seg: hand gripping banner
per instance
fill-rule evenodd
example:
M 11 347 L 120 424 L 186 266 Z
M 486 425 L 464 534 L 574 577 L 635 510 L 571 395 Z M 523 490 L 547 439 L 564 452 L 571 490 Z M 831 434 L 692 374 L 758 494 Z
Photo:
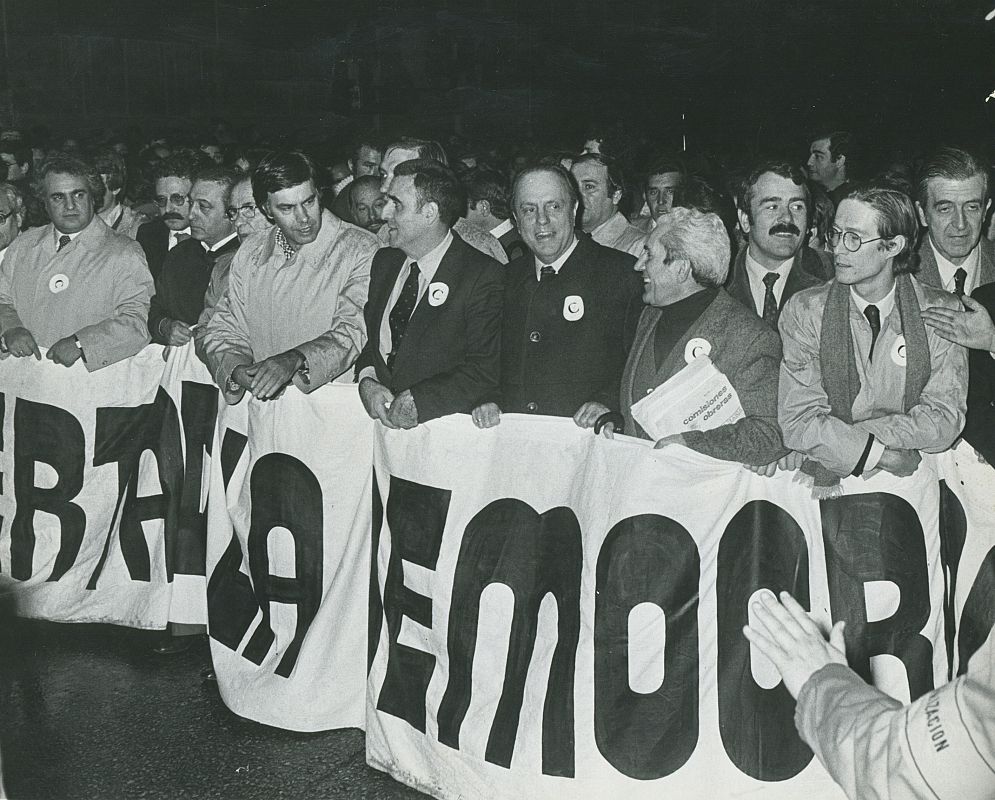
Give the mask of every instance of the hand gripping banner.
M 759 589 L 788 590 L 822 622 L 846 619 L 849 662 L 863 676 L 906 702 L 946 680 L 942 574 L 937 531 L 938 481 L 928 458 L 912 478 L 847 479 L 845 497 L 820 503 L 788 474 L 766 479 L 676 446 L 658 451 L 636 439 L 605 441 L 564 420 L 504 415 L 498 428 L 478 432 L 467 417 L 448 417 L 408 431 L 377 430 L 367 723 L 367 762 L 438 798 L 758 797 L 767 800 L 844 796 L 794 731 L 794 703 L 771 666 L 741 635 L 751 599 Z
M 345 727 L 364 727 L 365 701 L 367 594 L 369 582 L 372 422 L 364 412 L 354 384 L 328 384 L 307 396 L 291 387 L 274 401 L 247 400 L 220 413 L 210 502 L 208 607 L 212 654 L 221 695 L 230 709 L 244 717 L 289 730 L 314 731 Z M 237 411 L 248 406 L 248 440 Z M 226 509 L 219 508 L 220 497 L 226 497 Z
M 81 362 L 67 368 L 45 360 L 6 358 L 0 362 L 0 472 L 3 478 L 0 487 L 0 575 L 12 579 L 18 612 L 22 616 L 75 622 L 109 622 L 141 628 L 160 628 L 166 625 L 170 598 L 162 524 L 145 527 L 148 521 L 162 520 L 165 501 L 162 485 L 140 465 L 156 463 L 165 405 L 156 397 L 164 365 L 161 347 L 150 346 L 135 356 L 90 374 Z

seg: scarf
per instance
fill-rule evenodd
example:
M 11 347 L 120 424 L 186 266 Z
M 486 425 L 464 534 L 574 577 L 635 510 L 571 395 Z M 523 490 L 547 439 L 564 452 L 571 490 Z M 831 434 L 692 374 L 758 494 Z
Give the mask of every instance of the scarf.
M 852 407 L 861 387 L 856 365 L 849 317 L 850 311 L 850 288 L 834 280 L 831 285 L 825 307 L 820 336 L 820 360 L 824 386 L 833 416 L 853 425 Z M 929 349 L 914 287 L 910 276 L 904 273 L 896 276 L 896 303 L 900 316 L 901 329 L 905 337 L 907 362 L 904 397 L 904 412 L 917 404 L 931 373 Z M 818 499 L 831 499 L 842 495 L 839 477 L 817 462 L 806 459 L 801 469 L 814 480 L 813 494 Z M 839 358 L 839 353 L 846 353 L 844 358 Z

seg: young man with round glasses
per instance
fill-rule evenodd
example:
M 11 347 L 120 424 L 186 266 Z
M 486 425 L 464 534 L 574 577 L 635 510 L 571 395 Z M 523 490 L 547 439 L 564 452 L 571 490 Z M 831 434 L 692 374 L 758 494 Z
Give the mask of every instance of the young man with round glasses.
M 958 302 L 954 296 L 925 286 L 913 277 L 918 261 L 914 251 L 918 230 L 914 206 L 907 196 L 892 189 L 870 186 L 851 191 L 841 202 L 828 238 L 833 248 L 836 278 L 824 285 L 797 293 L 785 306 L 778 324 L 784 346 L 779 389 L 779 417 L 785 445 L 808 456 L 802 470 L 813 477 L 817 498 L 840 496 L 840 479 L 883 470 L 899 476 L 909 476 L 919 467 L 920 451 L 939 452 L 951 446 L 964 425 L 967 384 L 967 350 L 941 338 L 923 323 L 922 310 L 934 306 L 953 308 Z

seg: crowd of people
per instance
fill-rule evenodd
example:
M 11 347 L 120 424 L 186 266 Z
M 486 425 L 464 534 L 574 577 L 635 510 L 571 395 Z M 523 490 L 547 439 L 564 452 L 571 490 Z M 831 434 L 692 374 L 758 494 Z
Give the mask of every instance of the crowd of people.
M 0 349 L 4 357 L 35 358 L 94 371 L 135 354 L 149 343 L 194 347 L 228 403 L 275 400 L 288 391 L 313 392 L 331 381 L 355 382 L 367 413 L 390 429 L 409 428 L 451 413 L 467 413 L 481 429 L 501 424 L 502 413 L 566 416 L 595 435 L 651 438 L 631 408 L 704 355 L 733 387 L 743 413 L 732 423 L 664 435 L 654 447 L 681 445 L 764 475 L 800 470 L 818 498 L 838 497 L 844 480 L 884 471 L 900 477 L 914 474 L 924 453 L 942 452 L 964 437 L 981 458 L 995 464 L 995 273 L 987 162 L 971 151 L 948 145 L 873 174 L 852 175 L 856 138 L 841 130 L 813 134 L 806 165 L 785 157 L 762 158 L 723 173 L 683 154 L 658 154 L 637 167 L 595 135 L 573 151 L 500 153 L 412 138 L 358 141 L 347 161 L 320 165 L 304 151 L 241 147 L 211 140 L 186 148 L 156 139 L 133 158 L 122 141 L 88 149 L 73 139 L 48 152 L 8 130 L 0 140 L 7 181 L 0 186 Z

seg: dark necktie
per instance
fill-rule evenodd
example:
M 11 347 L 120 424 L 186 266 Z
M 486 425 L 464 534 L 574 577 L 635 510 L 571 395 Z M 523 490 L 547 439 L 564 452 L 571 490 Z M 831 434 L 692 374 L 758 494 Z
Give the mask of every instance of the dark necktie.
M 958 297 L 962 297 L 965 293 L 965 289 L 967 274 L 963 268 L 959 268 L 954 272 L 955 287 L 954 292 Z
M 552 265 L 543 265 L 540 270 L 540 281 L 548 277 L 555 276 L 556 272 Z
M 70 236 L 66 234 L 62 234 L 59 239 L 58 243 L 57 252 L 60 251 L 69 244 L 71 240 Z
M 410 266 L 410 272 L 389 315 L 389 324 L 391 336 L 391 351 L 386 360 L 387 366 L 392 369 L 396 355 L 399 350 L 411 316 L 417 302 L 419 270 L 417 263 L 413 261 Z
M 777 328 L 778 307 L 776 298 L 773 291 L 774 285 L 781 275 L 775 272 L 768 272 L 763 278 L 765 289 L 762 317 L 763 321 L 773 328 Z
M 870 324 L 872 336 L 869 354 L 869 360 L 872 360 L 874 347 L 880 332 L 880 313 L 878 307 L 872 304 L 867 306 L 864 310 L 864 314 Z

